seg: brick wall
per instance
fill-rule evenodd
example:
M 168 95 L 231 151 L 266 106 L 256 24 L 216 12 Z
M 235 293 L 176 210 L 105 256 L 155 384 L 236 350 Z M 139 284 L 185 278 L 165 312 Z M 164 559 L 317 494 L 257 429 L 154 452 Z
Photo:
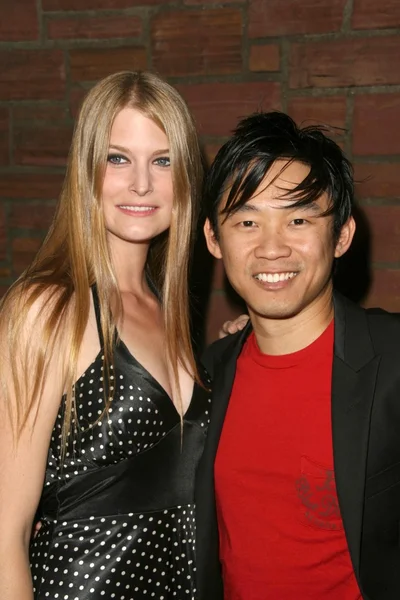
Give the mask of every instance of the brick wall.
M 63 176 L 73 120 L 84 92 L 99 78 L 120 69 L 156 69 L 181 91 L 194 112 L 207 155 L 211 158 L 239 118 L 258 108 L 286 110 L 299 121 L 328 123 L 342 129 L 337 139 L 355 164 L 359 203 L 368 225 L 371 241 L 372 281 L 363 302 L 400 312 L 400 1 L 394 0 L 235 0 L 214 2 L 205 0 L 40 0 L 20 0 L 0 3 L 0 291 L 4 289 L 31 260 L 50 221 Z M 222 320 L 239 310 L 227 300 L 221 268 L 215 269 L 209 306 L 208 337 L 213 338 Z

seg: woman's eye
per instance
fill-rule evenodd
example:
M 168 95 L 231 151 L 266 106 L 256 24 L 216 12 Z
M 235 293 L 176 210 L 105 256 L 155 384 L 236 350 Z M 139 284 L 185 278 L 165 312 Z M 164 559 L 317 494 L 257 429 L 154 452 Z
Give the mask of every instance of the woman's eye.
M 292 223 L 295 225 L 302 225 L 308 222 L 305 219 L 301 218 L 296 218 L 298 219 L 293 219 Z
M 255 225 L 255 222 L 251 220 L 245 220 L 247 221 L 242 221 L 241 223 L 243 227 L 247 228 L 251 227 Z
M 170 162 L 170 158 L 168 157 L 160 157 L 154 160 L 155 164 L 162 167 L 169 167 L 171 163 Z
M 118 154 L 109 154 L 107 158 L 107 162 L 108 162 L 115 165 L 126 164 L 124 163 L 128 162 L 126 157 L 123 156 Z

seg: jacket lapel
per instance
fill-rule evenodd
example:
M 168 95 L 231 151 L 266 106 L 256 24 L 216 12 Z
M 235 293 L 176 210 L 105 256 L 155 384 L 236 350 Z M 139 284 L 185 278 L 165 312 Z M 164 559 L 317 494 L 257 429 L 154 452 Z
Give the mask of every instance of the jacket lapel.
M 242 332 L 234 336 L 232 342 L 223 353 L 214 367 L 212 387 L 213 385 L 213 400 L 211 408 L 210 423 L 208 430 L 206 446 L 204 452 L 205 460 L 213 470 L 214 461 L 232 389 L 236 370 L 236 363 L 245 341 L 251 330 L 250 321 Z M 206 458 L 209 457 L 209 462 Z
M 335 475 L 338 498 L 350 553 L 355 573 L 359 578 L 361 540 L 369 430 L 371 412 L 380 357 L 375 355 L 370 336 L 366 312 L 339 295 L 335 295 L 335 344 L 332 379 L 332 427 Z
M 223 596 L 218 553 L 218 529 L 215 498 L 214 475 L 214 463 L 225 416 L 228 406 L 236 370 L 236 363 L 244 342 L 251 329 L 250 323 L 243 331 L 232 336 L 226 349 L 221 355 L 219 360 L 215 360 L 212 373 L 213 387 L 210 419 L 204 451 L 197 470 L 195 491 L 197 532 L 196 537 L 197 572 L 198 576 L 199 598 L 210 600 L 220 600 Z

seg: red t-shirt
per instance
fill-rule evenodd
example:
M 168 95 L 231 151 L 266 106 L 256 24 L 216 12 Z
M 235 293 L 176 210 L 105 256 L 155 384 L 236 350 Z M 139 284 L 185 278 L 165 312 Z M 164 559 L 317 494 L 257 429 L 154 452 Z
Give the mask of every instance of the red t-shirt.
M 226 600 L 360 600 L 361 596 L 353 571 L 338 504 L 334 476 L 331 425 L 331 381 L 333 354 L 333 321 L 321 336 L 309 346 L 297 352 L 279 357 L 260 353 L 254 334 L 250 335 L 238 360 L 235 381 L 218 449 L 215 466 L 215 479 L 220 540 L 220 557 L 222 565 Z

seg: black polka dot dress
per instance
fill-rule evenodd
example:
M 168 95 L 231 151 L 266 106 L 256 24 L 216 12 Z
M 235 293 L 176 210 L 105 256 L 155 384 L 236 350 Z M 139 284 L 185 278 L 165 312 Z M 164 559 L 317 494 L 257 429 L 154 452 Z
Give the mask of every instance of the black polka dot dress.
M 194 473 L 202 452 L 209 414 L 209 394 L 205 388 L 195 385 L 192 399 L 184 418 L 182 435 L 179 414 L 164 389 L 134 358 L 122 341 L 116 347 L 111 378 L 114 394 L 109 412 L 103 416 L 105 380 L 102 351 L 75 384 L 76 410 L 73 417 L 77 430 L 61 464 L 61 437 L 64 406 L 62 402 L 52 434 L 43 492 L 38 515 L 42 523 L 39 533 L 31 543 L 30 556 L 35 600 L 135 600 L 149 598 L 164 600 L 196 599 L 194 489 Z M 97 317 L 99 322 L 98 306 L 95 301 Z

